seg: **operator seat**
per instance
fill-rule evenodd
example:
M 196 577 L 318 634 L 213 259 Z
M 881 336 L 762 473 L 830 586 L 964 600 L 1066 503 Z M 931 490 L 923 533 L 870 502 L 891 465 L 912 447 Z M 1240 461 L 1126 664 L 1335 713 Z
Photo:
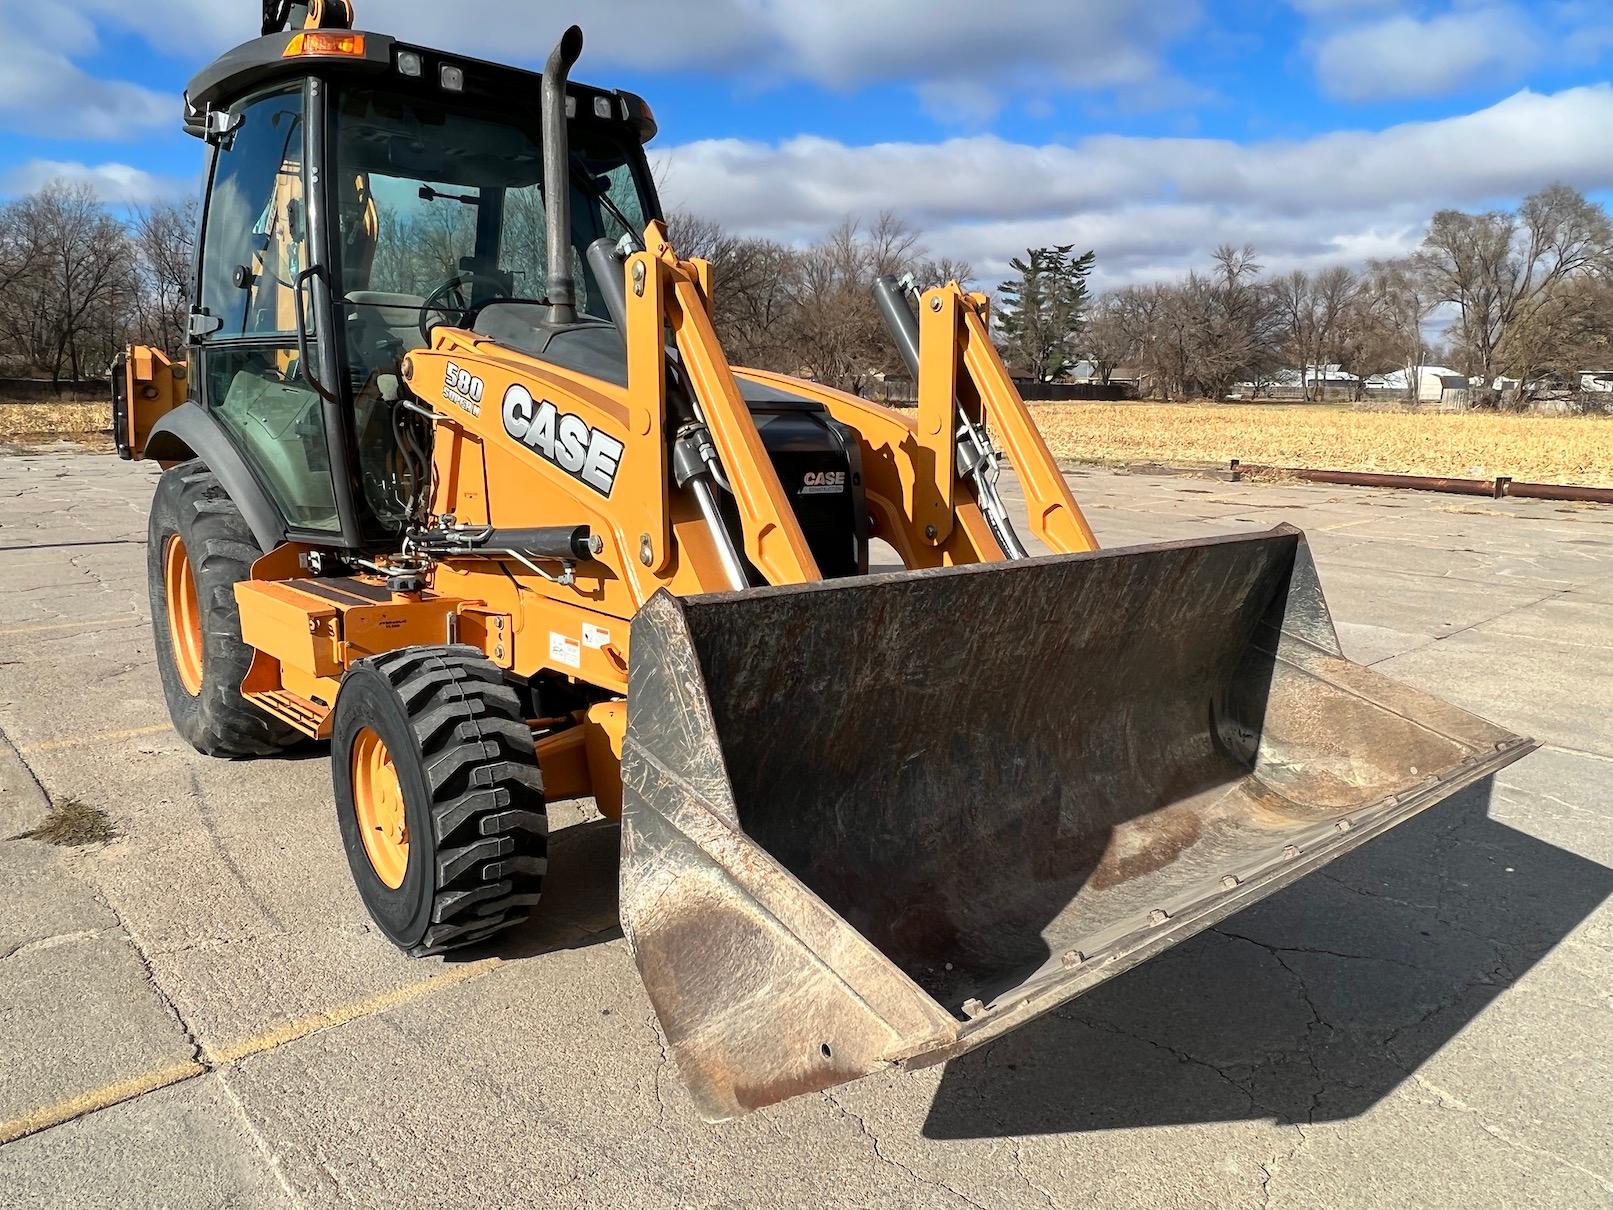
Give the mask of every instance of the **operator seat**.
M 396 374 L 405 353 L 425 346 L 420 332 L 421 314 L 426 299 L 417 295 L 379 291 L 357 290 L 348 293 L 351 348 L 366 370 Z

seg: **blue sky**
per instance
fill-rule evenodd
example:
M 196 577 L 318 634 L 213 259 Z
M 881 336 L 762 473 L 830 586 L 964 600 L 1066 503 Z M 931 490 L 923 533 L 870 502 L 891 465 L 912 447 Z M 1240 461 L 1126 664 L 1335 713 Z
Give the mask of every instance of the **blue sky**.
M 580 20 L 590 40 L 579 75 L 643 92 L 656 108 L 663 134 L 652 148 L 667 200 L 748 232 L 801 242 L 850 215 L 893 209 L 921 228 L 932 251 L 970 260 L 988 281 L 1028 243 L 1072 242 L 1095 247 L 1106 285 L 1179 273 L 1222 241 L 1254 242 L 1271 268 L 1358 261 L 1411 248 L 1434 208 L 1504 203 L 1555 179 L 1600 196 L 1613 185 L 1613 4 L 1592 0 L 968 0 L 358 0 L 360 25 L 470 53 L 536 65 L 565 22 Z M 0 194 L 22 193 L 52 176 L 82 177 L 119 205 L 194 189 L 201 146 L 178 132 L 179 95 L 188 76 L 214 54 L 256 33 L 257 6 L 242 0 L 170 0 L 154 19 L 123 0 L 60 0 L 46 7 L 1 0 L 11 46 L 0 68 Z

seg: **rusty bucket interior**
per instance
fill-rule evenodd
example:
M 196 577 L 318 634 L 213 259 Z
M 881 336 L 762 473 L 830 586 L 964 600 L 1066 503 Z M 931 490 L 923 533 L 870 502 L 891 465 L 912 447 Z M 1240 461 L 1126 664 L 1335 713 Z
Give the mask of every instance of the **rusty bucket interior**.
M 886 1026 L 897 1016 L 878 1005 L 910 992 L 931 1002 L 858 1048 L 853 1067 L 951 1052 L 1042 988 L 1042 1009 L 1091 985 L 1091 964 L 1155 952 L 1285 883 L 1324 853 L 1327 860 L 1528 749 L 1516 735 L 1343 659 L 1301 533 L 1287 527 L 1265 534 L 657 603 L 634 625 L 623 917 L 663 1023 L 697 1085 L 716 1054 L 722 1067 L 712 1116 L 726 1116 L 812 1083 L 860 1075 L 783 1056 L 787 1079 L 748 1069 L 771 1062 L 733 1010 L 805 948 L 823 977 L 786 979 L 797 1014 L 837 979 Z M 890 966 L 878 995 L 868 989 L 881 960 Z M 843 1027 L 838 1008 L 813 1028 Z M 698 941 L 702 916 L 719 942 Z

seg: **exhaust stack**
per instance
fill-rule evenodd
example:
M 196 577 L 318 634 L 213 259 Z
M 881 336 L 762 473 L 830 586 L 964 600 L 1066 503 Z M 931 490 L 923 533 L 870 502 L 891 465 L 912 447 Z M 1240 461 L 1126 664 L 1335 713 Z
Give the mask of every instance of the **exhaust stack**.
M 582 52 L 584 39 L 581 27 L 573 25 L 563 34 L 548 59 L 543 73 L 542 113 L 548 276 L 549 323 L 560 325 L 574 323 L 576 318 L 576 288 L 572 265 L 570 197 L 570 155 L 566 91 L 570 72 Z

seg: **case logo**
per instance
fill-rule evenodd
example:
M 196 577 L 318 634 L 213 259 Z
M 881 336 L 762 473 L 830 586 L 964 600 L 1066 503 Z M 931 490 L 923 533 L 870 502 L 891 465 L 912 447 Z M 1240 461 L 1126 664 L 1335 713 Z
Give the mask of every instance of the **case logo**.
M 611 494 L 625 447 L 620 441 L 590 426 L 580 417 L 559 411 L 551 401 L 536 400 L 524 386 L 515 383 L 505 392 L 502 404 L 502 418 L 507 433 L 569 475 L 607 497 Z
M 806 472 L 800 495 L 836 494 L 844 492 L 847 476 L 845 471 Z

